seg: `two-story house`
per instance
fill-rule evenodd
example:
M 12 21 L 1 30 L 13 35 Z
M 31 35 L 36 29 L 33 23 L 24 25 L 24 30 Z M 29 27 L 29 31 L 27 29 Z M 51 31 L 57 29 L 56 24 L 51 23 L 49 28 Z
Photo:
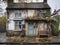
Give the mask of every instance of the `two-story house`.
M 25 31 L 25 35 L 28 36 L 34 36 L 47 35 L 47 36 L 50 35 L 51 29 L 51 21 L 47 18 L 50 17 L 50 13 L 51 15 L 50 11 L 50 7 L 47 3 L 47 0 L 43 0 L 43 2 L 39 2 L 39 0 L 8 0 L 7 14 L 7 23 L 6 28 L 7 26 L 7 31 L 11 30 L 9 31 L 13 30 L 11 31 L 23 31 L 24 30 Z

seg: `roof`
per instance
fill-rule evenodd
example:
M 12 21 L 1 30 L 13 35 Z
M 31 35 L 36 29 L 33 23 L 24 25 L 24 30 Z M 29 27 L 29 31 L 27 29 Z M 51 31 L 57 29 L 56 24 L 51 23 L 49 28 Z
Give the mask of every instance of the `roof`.
M 47 4 L 45 4 L 42 2 L 38 3 L 13 3 L 9 5 L 8 5 L 7 9 L 50 9 L 50 6 Z

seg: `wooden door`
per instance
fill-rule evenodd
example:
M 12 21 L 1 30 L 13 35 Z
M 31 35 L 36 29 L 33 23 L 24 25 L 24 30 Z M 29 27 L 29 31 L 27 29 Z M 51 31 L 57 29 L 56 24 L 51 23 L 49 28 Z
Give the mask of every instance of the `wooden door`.
M 33 22 L 29 22 L 28 25 L 28 35 L 30 36 L 34 36 L 34 27 Z

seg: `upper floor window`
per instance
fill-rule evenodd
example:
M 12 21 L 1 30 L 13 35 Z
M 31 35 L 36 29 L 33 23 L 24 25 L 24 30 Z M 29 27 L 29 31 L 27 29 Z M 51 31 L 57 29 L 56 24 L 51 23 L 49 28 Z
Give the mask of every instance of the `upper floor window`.
M 40 16 L 42 16 L 43 15 L 42 10 L 39 10 L 37 15 Z
M 46 10 L 38 10 L 38 14 L 36 15 L 40 16 L 43 16 L 46 12 Z
M 15 12 L 15 16 L 16 18 L 20 18 L 21 16 L 21 12 L 23 11 L 19 11 L 19 10 Z

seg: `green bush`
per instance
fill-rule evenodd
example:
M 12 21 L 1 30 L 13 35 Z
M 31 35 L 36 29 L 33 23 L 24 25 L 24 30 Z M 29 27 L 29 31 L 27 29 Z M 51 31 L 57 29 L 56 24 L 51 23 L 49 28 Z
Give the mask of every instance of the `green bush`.
M 6 16 L 5 15 L 1 17 L 0 18 L 0 25 L 6 25 Z
M 53 17 L 54 22 L 53 20 L 52 22 L 52 26 L 51 24 L 52 30 L 52 34 L 56 36 L 59 35 L 59 27 L 58 29 L 59 25 L 59 16 L 57 16 Z

